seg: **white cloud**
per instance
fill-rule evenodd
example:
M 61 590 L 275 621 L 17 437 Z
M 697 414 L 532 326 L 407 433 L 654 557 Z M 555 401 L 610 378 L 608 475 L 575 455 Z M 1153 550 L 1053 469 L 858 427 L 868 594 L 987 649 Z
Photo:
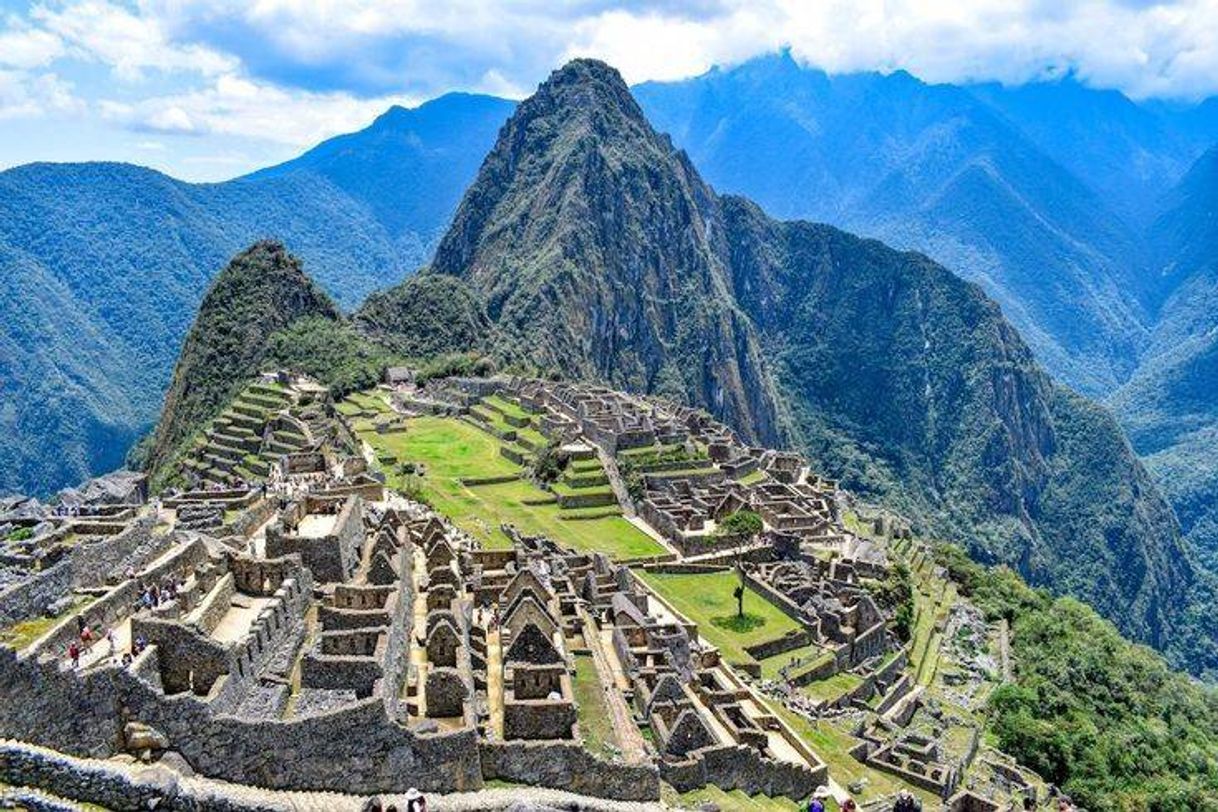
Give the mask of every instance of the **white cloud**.
M 69 54 L 82 59 L 99 62 L 111 68 L 119 78 L 130 81 L 141 79 L 147 70 L 192 72 L 210 76 L 234 70 L 240 65 L 236 58 L 197 44 L 173 42 L 168 36 L 160 20 L 151 14 L 138 14 L 103 0 L 84 0 L 53 9 L 47 6 L 35 6 L 30 13 L 31 19 L 43 29 L 66 43 Z
M 31 27 L 14 14 L 6 20 L 6 27 L 0 31 L 0 66 L 26 69 L 46 66 L 64 53 L 63 42 L 56 36 L 48 31 Z
M 905 69 L 928 81 L 996 80 L 1017 83 L 1071 71 L 1098 87 L 1116 87 L 1138 98 L 1151 95 L 1193 97 L 1218 93 L 1218 2 L 1203 0 L 1145 4 L 1084 0 L 1068 4 L 1045 0 L 971 0 L 967 2 L 916 2 L 912 0 L 851 0 L 734 2 L 705 19 L 611 11 L 581 22 L 568 53 L 600 56 L 616 64 L 630 80 L 676 78 L 696 74 L 716 64 L 731 64 L 762 52 L 788 46 L 801 61 L 834 72 Z
M 252 153 L 305 146 L 363 125 L 393 103 L 411 103 L 457 88 L 521 98 L 563 61 L 574 56 L 597 56 L 618 67 L 629 82 L 683 78 L 786 47 L 802 62 L 832 72 L 905 69 L 927 81 L 997 80 L 1014 83 L 1071 72 L 1093 86 L 1118 88 L 1136 97 L 1196 98 L 1218 93 L 1218 0 L 950 0 L 628 0 L 619 4 L 605 0 L 451 0 L 442 4 L 429 0 L 34 0 L 28 11 L 0 16 L 0 118 L 68 113 L 84 124 L 162 133 L 169 154 L 183 148 L 175 136 L 194 136 L 190 150 L 210 150 L 213 142 L 247 138 Z
M 71 85 L 53 73 L 33 73 L 25 71 L 0 69 L 0 119 L 31 118 L 54 113 L 81 114 L 85 108 L 84 103 L 74 96 Z
M 204 135 L 232 135 L 297 146 L 310 145 L 331 136 L 367 125 L 371 119 L 393 104 L 414 104 L 419 100 L 400 97 L 357 99 L 346 94 L 321 94 L 291 91 L 233 76 L 220 76 L 211 86 L 191 92 L 145 99 L 136 103 L 103 102 L 101 110 L 107 118 L 133 128 L 173 134 Z

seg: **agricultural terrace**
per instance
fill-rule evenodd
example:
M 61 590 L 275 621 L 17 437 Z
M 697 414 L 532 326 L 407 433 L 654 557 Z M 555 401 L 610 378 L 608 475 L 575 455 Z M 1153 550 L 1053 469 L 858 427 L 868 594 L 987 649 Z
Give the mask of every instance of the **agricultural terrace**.
M 621 561 L 665 554 L 664 548 L 621 516 L 618 506 L 582 509 L 561 509 L 554 494 L 525 479 L 525 470 L 500 454 L 501 439 L 470 423 L 454 417 L 421 416 L 404 420 L 404 430 L 382 433 L 357 425 L 361 438 L 372 447 L 391 487 L 423 499 L 489 548 L 507 549 L 511 543 L 500 527 L 508 522 L 527 535 L 546 535 L 562 545 L 581 551 L 602 551 Z M 402 471 L 406 462 L 422 468 L 422 475 Z M 472 484 L 487 479 L 497 481 L 484 484 Z

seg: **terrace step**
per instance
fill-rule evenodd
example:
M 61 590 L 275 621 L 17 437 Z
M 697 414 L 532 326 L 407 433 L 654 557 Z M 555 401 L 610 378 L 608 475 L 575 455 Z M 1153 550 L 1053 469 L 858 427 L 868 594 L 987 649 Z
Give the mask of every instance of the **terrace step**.
M 254 416 L 245 414 L 234 410 L 233 409 L 221 416 L 228 420 L 228 424 L 234 429 L 243 429 L 250 432 L 251 434 L 260 435 L 265 425 L 265 419 L 260 411 Z
M 249 386 L 246 391 L 271 399 L 286 403 L 290 400 L 290 396 L 280 388 L 271 385 L 255 383 Z
M 208 453 L 218 458 L 229 460 L 240 460 L 248 453 L 245 448 L 223 445 L 214 443 L 209 446 Z
M 215 454 L 214 452 L 208 451 L 202 455 L 203 460 L 208 464 L 210 470 L 219 471 L 225 473 L 230 472 L 236 465 L 236 460 L 226 459 Z
M 243 462 L 243 466 L 250 470 L 259 477 L 264 477 L 268 475 L 270 471 L 270 464 L 265 460 L 259 457 L 248 457 Z
M 587 473 L 568 473 L 564 474 L 563 481 L 569 486 L 576 489 L 584 488 L 605 486 L 609 484 L 608 476 L 601 469 Z
M 269 411 L 278 411 L 287 405 L 286 400 L 268 397 L 247 391 L 238 397 L 238 402 L 249 404 L 261 407 Z
M 231 408 L 232 412 L 250 419 L 254 421 L 254 425 L 261 426 L 265 424 L 267 416 L 267 410 L 261 407 L 245 402 L 241 399 L 232 404 Z

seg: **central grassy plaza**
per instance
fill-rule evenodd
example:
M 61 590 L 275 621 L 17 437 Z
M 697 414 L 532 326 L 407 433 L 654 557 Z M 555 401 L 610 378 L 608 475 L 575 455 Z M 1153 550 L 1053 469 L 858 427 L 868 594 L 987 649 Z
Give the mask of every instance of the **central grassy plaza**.
M 380 434 L 373 430 L 360 430 L 360 436 L 371 445 L 386 475 L 389 486 L 408 493 L 416 485 L 421 497 L 488 548 L 507 549 L 511 544 L 500 526 L 507 522 L 526 535 L 546 535 L 564 546 L 580 551 L 601 551 L 621 561 L 666 554 L 666 549 L 624 518 L 615 507 L 580 510 L 560 509 L 554 495 L 524 478 L 525 470 L 500 454 L 500 439 L 457 417 L 423 416 L 406 419 L 405 430 Z M 407 462 L 422 466 L 422 476 L 401 473 L 401 465 Z M 508 481 L 472 484 L 486 479 Z

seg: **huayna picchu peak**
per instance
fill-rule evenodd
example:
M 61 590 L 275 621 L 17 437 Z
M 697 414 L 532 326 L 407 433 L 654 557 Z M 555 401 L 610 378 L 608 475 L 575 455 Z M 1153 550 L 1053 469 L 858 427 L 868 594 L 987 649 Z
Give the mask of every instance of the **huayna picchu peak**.
M 552 75 L 509 119 L 440 243 L 429 271 L 460 277 L 483 298 L 509 355 L 525 357 L 539 368 L 653 392 L 662 392 L 713 406 L 713 412 L 756 441 L 774 441 L 782 435 L 773 390 L 765 374 L 756 333 L 726 293 L 729 282 L 717 199 L 685 158 L 649 126 L 617 71 L 595 60 L 576 60 Z
M 1102 198 L 1024 100 L 994 87 L 929 86 L 907 73 L 834 78 L 805 68 L 791 51 L 666 86 L 629 87 L 617 69 L 593 57 L 569 60 L 519 103 L 461 92 L 381 113 L 365 130 L 324 140 L 297 158 L 208 187 L 117 164 L 71 168 L 85 187 L 36 188 L 59 170 L 26 166 L 0 175 L 0 262 L 40 295 L 6 306 L 0 372 L 51 369 L 74 384 L 46 406 L 45 423 L 111 437 L 140 423 L 114 371 L 139 367 L 141 387 L 170 373 L 159 353 L 181 341 L 155 424 L 109 473 L 39 462 L 46 483 L 70 470 L 92 476 L 51 496 L 0 495 L 0 806 L 43 809 L 410 810 L 833 810 L 973 812 L 1218 809 L 1218 635 L 1209 462 L 1181 465 L 1210 446 L 1211 289 L 1213 151 L 1200 158 L 1159 211 L 1104 186 L 1128 222 L 1091 210 L 1093 246 L 1063 222 Z M 723 173 L 724 150 L 743 139 L 762 151 L 793 145 L 781 158 L 757 154 L 737 166 L 787 166 L 793 196 L 821 178 L 819 211 L 860 206 L 841 176 L 855 171 L 868 206 L 911 222 L 895 244 L 913 246 L 936 216 L 945 227 L 920 251 L 801 218 L 703 177 L 700 154 Z M 1112 163 L 1143 154 L 1142 190 L 1168 186 L 1128 108 L 1110 131 L 1130 144 L 1100 148 L 1067 116 L 1061 125 Z M 1152 283 L 1097 248 L 1134 247 L 1135 216 L 1158 234 Z M 1135 345 L 1153 334 L 1152 364 L 1136 370 L 1123 345 L 1094 368 L 1097 319 Z M 38 341 L 76 329 L 98 346 L 68 362 Z M 5 427 L 36 423 L 27 395 L 55 390 L 54 376 L 0 410 Z M 42 218 L 47 235 L 94 232 L 101 247 L 66 253 L 36 236 Z M 1009 240 L 998 264 L 963 238 L 969 227 Z M 113 218 L 98 213 L 107 185 L 133 235 L 123 247 Z M 1032 297 L 1033 265 L 1052 256 L 1069 268 L 1044 270 L 1046 293 Z M 1059 92 L 1098 117 L 1092 91 L 1064 82 Z M 1155 477 L 1183 472 L 1166 499 L 1134 449 L 1146 453 Z M 809 145 L 838 147 L 842 165 L 828 173 Z M 95 307 L 73 307 L 73 287 L 99 290 Z M 147 346 L 148 365 L 124 366 L 124 347 Z M 649 117 L 667 99 L 661 119 L 681 124 L 670 138 Z M 1154 310 L 1165 314 L 1155 330 L 1126 329 Z M 955 219 L 967 200 L 979 203 L 967 229 Z M 187 301 L 196 314 L 157 321 Z M 0 461 L 29 458 L 27 442 Z

